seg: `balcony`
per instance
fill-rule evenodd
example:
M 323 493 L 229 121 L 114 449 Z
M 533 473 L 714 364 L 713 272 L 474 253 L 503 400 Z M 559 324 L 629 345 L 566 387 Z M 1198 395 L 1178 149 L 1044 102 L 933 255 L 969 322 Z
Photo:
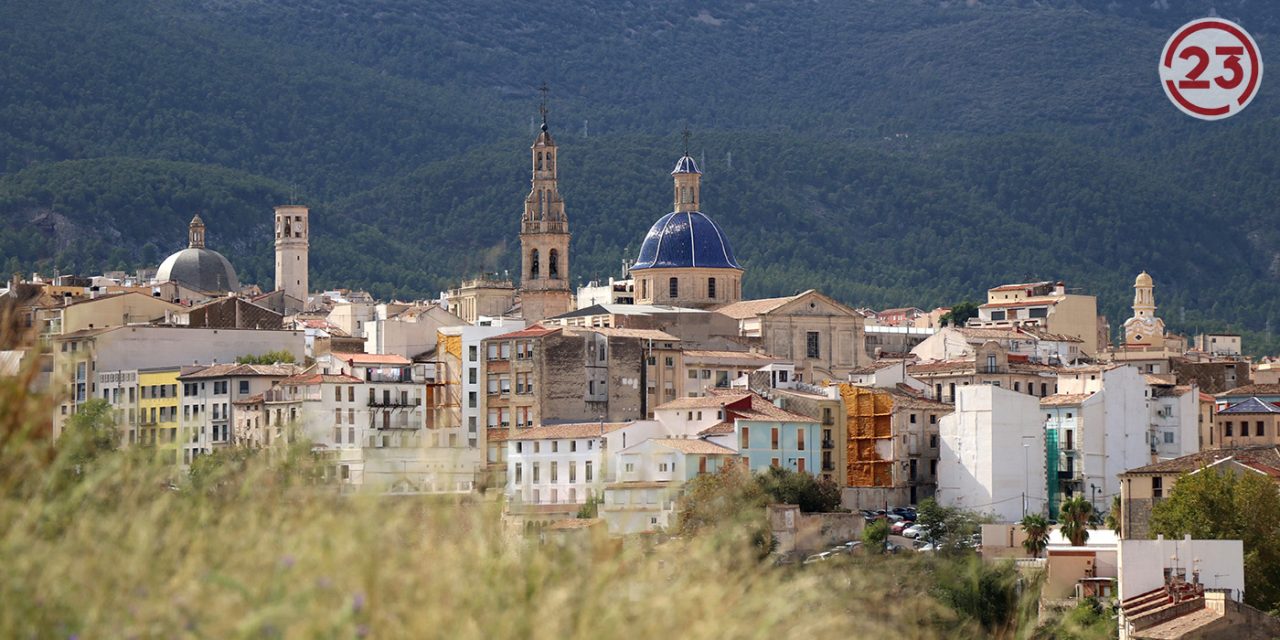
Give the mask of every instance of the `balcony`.
M 834 463 L 830 461 L 824 461 L 822 464 L 822 470 L 827 472 L 834 471 L 835 467 Z
M 392 398 L 385 398 L 380 400 L 372 399 L 368 401 L 367 406 L 371 408 L 405 408 L 418 406 L 409 399 L 403 400 Z
M 831 449 L 835 448 L 835 444 L 833 440 L 829 439 L 823 439 L 821 445 L 822 449 Z

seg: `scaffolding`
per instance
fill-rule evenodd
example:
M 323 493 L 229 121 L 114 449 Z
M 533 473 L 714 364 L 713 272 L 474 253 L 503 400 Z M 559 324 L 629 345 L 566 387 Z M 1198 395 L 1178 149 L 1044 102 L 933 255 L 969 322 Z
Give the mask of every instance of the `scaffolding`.
M 893 398 L 890 394 L 843 383 L 839 388 L 845 406 L 847 431 L 847 487 L 892 487 L 892 460 L 884 460 L 877 451 L 877 444 L 892 440 L 892 430 Z
M 1058 516 L 1057 484 L 1059 460 L 1058 433 L 1057 429 L 1050 428 L 1045 430 L 1046 456 L 1046 470 L 1045 485 L 1049 519 L 1056 520 Z

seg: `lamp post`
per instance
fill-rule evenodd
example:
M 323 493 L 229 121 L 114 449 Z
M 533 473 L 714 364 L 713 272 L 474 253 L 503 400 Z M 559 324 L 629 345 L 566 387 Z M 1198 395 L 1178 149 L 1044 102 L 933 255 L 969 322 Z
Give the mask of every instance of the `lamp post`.
M 1030 444 L 1023 442 L 1024 456 L 1024 489 L 1022 502 L 1023 520 L 1027 515 L 1028 506 L 1027 501 L 1027 495 L 1029 492 L 1029 450 Z
M 1091 494 L 1091 498 L 1090 502 L 1096 514 L 1097 509 L 1096 500 L 1096 494 L 1099 490 L 1095 483 L 1090 483 Z

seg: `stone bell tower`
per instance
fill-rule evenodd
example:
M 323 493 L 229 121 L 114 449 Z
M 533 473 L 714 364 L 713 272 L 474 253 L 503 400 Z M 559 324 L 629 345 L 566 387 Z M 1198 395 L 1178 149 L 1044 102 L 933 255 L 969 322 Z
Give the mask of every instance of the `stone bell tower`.
M 540 108 L 542 119 L 541 131 L 531 147 L 532 187 L 524 205 L 520 231 L 521 256 L 520 299 L 523 318 L 531 323 L 573 310 L 573 295 L 570 287 L 569 252 L 570 233 L 562 199 L 558 191 L 558 149 L 548 129 L 547 120 L 546 89 L 545 84 L 541 89 L 543 96 Z
M 306 206 L 296 205 L 282 205 L 275 207 L 275 288 L 283 291 L 286 296 L 298 300 L 298 304 L 305 306 L 309 289 L 308 268 L 309 236 L 309 211 Z M 287 307 L 296 303 L 286 302 Z

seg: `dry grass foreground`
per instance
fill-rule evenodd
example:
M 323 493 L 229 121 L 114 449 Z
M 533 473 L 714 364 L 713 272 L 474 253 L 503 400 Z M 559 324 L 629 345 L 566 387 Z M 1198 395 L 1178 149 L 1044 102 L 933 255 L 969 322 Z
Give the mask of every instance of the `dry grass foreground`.
M 503 534 L 495 501 L 339 497 L 305 482 L 308 453 L 296 451 L 293 464 L 268 466 L 259 455 L 198 481 L 171 478 L 172 470 L 149 463 L 142 451 L 93 454 L 90 443 L 73 437 L 54 444 L 46 438 L 50 399 L 28 393 L 32 372 L 26 369 L 19 377 L 0 380 L 0 637 L 11 638 L 618 638 L 719 638 L 983 637 L 990 633 L 934 598 L 919 560 L 860 558 L 801 568 L 777 568 L 758 560 L 747 536 L 730 528 L 656 545 L 624 544 L 599 537 L 555 545 Z

